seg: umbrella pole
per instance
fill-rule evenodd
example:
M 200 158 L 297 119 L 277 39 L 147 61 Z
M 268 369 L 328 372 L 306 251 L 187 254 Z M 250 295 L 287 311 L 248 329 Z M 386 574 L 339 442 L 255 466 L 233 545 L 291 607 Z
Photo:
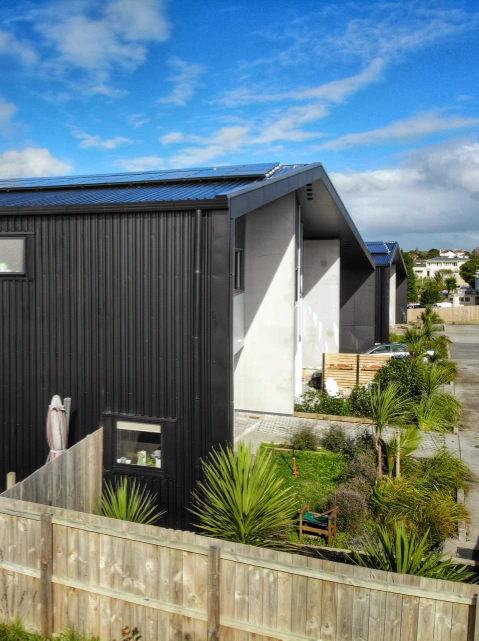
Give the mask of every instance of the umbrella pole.
M 69 428 L 70 419 L 71 407 L 71 399 L 70 397 L 66 397 L 63 402 L 65 408 L 67 427 L 68 430 Z

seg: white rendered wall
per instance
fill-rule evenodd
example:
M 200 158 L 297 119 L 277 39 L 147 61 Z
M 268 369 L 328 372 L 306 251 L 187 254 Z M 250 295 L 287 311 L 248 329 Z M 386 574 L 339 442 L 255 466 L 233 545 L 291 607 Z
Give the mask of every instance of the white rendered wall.
M 236 354 L 244 345 L 244 303 L 245 297 L 244 293 L 234 295 L 233 308 L 233 354 Z
M 390 279 L 389 316 L 389 325 L 391 326 L 395 325 L 396 321 L 396 265 L 392 264 L 390 267 Z
M 245 235 L 245 292 L 244 304 L 245 332 L 244 347 L 236 354 L 235 381 L 235 409 L 253 411 L 292 414 L 294 410 L 294 371 L 296 342 L 295 325 L 295 194 L 290 194 L 247 215 Z
M 338 239 L 330 240 L 305 240 L 303 247 L 303 329 L 302 334 L 303 368 L 310 370 L 320 369 L 322 365 L 322 358 L 324 352 L 339 353 L 340 303 L 340 260 L 339 256 L 340 248 Z

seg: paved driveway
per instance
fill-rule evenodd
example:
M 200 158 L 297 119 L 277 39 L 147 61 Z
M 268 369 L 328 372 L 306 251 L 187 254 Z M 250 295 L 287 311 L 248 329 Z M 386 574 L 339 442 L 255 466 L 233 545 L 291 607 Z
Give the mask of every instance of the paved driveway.
M 463 426 L 465 430 L 475 433 L 479 437 L 479 325 L 446 325 L 446 334 L 452 342 L 450 347 L 451 357 L 459 365 L 460 376 L 455 389 L 456 395 L 463 405 L 464 409 Z

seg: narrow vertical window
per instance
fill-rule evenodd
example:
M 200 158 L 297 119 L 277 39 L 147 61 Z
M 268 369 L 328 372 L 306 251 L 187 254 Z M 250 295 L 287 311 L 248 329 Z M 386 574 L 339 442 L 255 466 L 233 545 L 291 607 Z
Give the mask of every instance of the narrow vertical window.
M 243 249 L 235 249 L 235 262 L 234 285 L 235 291 L 239 292 L 244 290 L 244 274 L 243 253 Z

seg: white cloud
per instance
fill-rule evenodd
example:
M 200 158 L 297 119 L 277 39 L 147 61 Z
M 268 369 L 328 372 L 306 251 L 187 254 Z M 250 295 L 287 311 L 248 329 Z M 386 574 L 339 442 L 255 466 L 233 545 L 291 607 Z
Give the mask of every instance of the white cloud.
M 363 71 L 358 74 L 323 84 L 319 86 L 279 92 L 264 92 L 247 88 L 239 88 L 226 93 L 223 97 L 215 101 L 226 106 L 237 106 L 255 103 L 292 101 L 299 101 L 315 99 L 326 103 L 341 103 L 350 95 L 370 84 L 380 80 L 385 62 L 381 59 L 375 59 Z
M 171 132 L 171 133 L 164 135 L 160 138 L 160 142 L 165 145 L 168 144 L 182 142 L 185 138 L 184 134 L 180 132 Z
M 99 135 L 94 136 L 80 131 L 73 131 L 73 135 L 78 139 L 81 140 L 79 147 L 84 148 L 95 148 L 108 150 L 117 148 L 119 146 L 133 144 L 134 141 L 125 137 L 119 136 L 109 139 L 101 139 Z
M 43 71 L 53 77 L 67 78 L 72 68 L 82 71 L 86 79 L 84 88 L 86 92 L 103 94 L 112 97 L 118 97 L 118 90 L 108 87 L 108 80 L 112 71 L 125 69 L 133 71 L 147 59 L 147 47 L 150 43 L 167 41 L 170 34 L 170 26 L 167 20 L 165 3 L 161 0 L 142 0 L 136 3 L 129 0 L 112 0 L 100 3 L 79 0 L 71 3 L 58 2 L 35 10 L 33 17 L 35 28 L 43 38 L 49 49 L 42 62 Z
M 159 169 L 164 169 L 166 166 L 164 159 L 156 156 L 147 156 L 130 159 L 117 160 L 113 164 L 114 166 L 119 167 L 129 172 L 144 171 Z
M 11 33 L 1 30 L 0 31 L 0 54 L 9 55 L 14 57 L 19 60 L 24 64 L 29 65 L 36 63 L 37 59 L 37 54 L 34 48 L 30 44 L 20 41 Z
M 196 89 L 200 83 L 200 76 L 204 73 L 205 68 L 198 64 L 194 63 L 189 63 L 176 57 L 169 63 L 172 68 L 173 72 L 169 79 L 175 86 L 171 93 L 167 97 L 160 98 L 158 102 L 183 106 L 192 98 Z
M 132 114 L 128 117 L 128 121 L 131 126 L 135 129 L 137 129 L 150 122 L 150 120 L 145 114 L 141 113 L 137 114 Z
M 357 146 L 362 146 L 374 144 L 383 144 L 395 140 L 408 140 L 421 137 L 440 132 L 476 126 L 479 124 L 479 118 L 466 118 L 459 116 L 452 116 L 442 117 L 438 111 L 421 112 L 410 118 L 394 122 L 384 127 L 364 132 L 347 134 L 336 139 L 323 143 L 315 148 L 322 149 L 339 150 Z
M 0 97 L 0 128 L 3 129 L 9 125 L 13 117 L 17 111 L 17 107 L 13 103 L 9 103 Z
M 0 178 L 15 178 L 64 175 L 72 171 L 72 165 L 57 159 L 52 156 L 48 149 L 42 148 L 27 148 L 21 151 L 11 150 L 0 154 Z
M 175 167 L 182 167 L 193 166 L 206 163 L 215 158 L 221 157 L 230 152 L 237 151 L 247 142 L 250 131 L 249 127 L 234 126 L 232 127 L 224 127 L 220 129 L 209 138 L 201 139 L 204 146 L 198 147 L 187 147 L 173 157 L 170 162 Z M 192 137 L 195 141 L 198 137 Z
M 105 84 L 100 84 L 92 86 L 85 88 L 80 86 L 79 89 L 90 95 L 102 95 L 107 97 L 117 99 L 126 96 L 129 92 L 126 90 L 122 90 L 111 87 Z
M 455 141 L 425 148 L 413 154 L 403 163 L 395 167 L 362 172 L 331 172 L 331 179 L 363 236 L 368 239 L 392 240 L 407 237 L 426 238 L 424 246 L 432 247 L 444 243 L 448 236 L 456 239 L 456 243 L 475 246 L 479 244 L 477 220 L 479 211 L 479 143 L 474 142 Z

